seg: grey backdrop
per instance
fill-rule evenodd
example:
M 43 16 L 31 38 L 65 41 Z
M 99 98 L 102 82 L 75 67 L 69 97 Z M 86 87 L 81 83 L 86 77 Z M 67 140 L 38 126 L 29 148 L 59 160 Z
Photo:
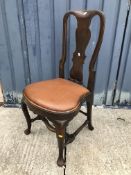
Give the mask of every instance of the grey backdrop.
M 98 61 L 96 66 L 97 72 L 95 90 L 94 104 L 100 105 L 104 104 L 108 105 L 119 104 L 127 105 L 131 104 L 131 47 L 131 11 L 129 7 L 129 0 L 53 0 L 0 0 L 0 79 L 3 87 L 5 102 L 8 104 L 16 104 L 20 102 L 22 90 L 26 84 L 37 81 L 42 80 L 50 79 L 58 76 L 58 64 L 61 54 L 62 32 L 62 19 L 65 12 L 69 10 L 90 9 L 99 9 L 104 11 L 106 19 L 106 25 L 103 44 L 100 52 Z M 97 32 L 99 28 L 99 22 L 98 17 L 95 17 L 91 25 L 91 28 L 93 32 L 90 42 L 90 44 L 86 52 L 87 57 L 85 62 L 84 71 L 85 76 L 84 79 L 84 84 L 87 84 L 88 70 L 88 65 L 90 57 L 97 40 Z M 74 38 L 74 27 L 76 26 L 76 22 L 72 16 L 69 23 L 68 54 L 68 60 L 66 66 L 66 74 L 67 76 L 71 63 L 72 53 L 75 47 Z

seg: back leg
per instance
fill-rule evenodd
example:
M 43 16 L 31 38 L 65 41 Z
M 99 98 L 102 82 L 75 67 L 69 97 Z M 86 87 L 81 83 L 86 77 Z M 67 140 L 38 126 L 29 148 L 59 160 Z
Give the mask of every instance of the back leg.
M 94 130 L 94 128 L 92 124 L 92 103 L 87 101 L 86 100 L 87 108 L 87 114 L 88 126 L 89 130 Z

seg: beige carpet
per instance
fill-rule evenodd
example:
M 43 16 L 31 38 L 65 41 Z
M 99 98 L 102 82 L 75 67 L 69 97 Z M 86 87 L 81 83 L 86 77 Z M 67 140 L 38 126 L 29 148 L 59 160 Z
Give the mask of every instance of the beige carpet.
M 85 127 L 73 143 L 67 146 L 67 158 L 66 175 L 131 175 L 131 110 L 119 109 L 103 109 L 93 108 L 93 121 L 95 129 L 93 132 L 90 131 Z M 32 133 L 28 136 L 24 135 L 23 131 L 26 127 L 25 120 L 21 111 L 21 109 L 13 108 L 6 108 L 0 107 L 0 175 L 64 175 L 64 169 L 56 166 L 57 152 L 57 148 L 55 134 L 47 130 L 43 123 L 39 121 L 34 123 L 32 129 Z M 79 114 L 69 127 L 70 131 L 74 130 L 82 121 L 85 117 L 83 115 Z M 125 119 L 125 121 L 121 120 L 117 120 L 117 116 Z

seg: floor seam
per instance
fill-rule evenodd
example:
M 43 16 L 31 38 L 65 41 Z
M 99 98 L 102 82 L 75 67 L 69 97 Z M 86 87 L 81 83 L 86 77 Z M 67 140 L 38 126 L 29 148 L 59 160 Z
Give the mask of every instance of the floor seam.
M 65 145 L 64 155 L 65 153 L 64 158 L 65 156 L 65 162 L 64 171 L 64 175 L 66 175 L 66 156 L 67 150 L 66 152 L 67 148 L 66 146 L 68 145 Z

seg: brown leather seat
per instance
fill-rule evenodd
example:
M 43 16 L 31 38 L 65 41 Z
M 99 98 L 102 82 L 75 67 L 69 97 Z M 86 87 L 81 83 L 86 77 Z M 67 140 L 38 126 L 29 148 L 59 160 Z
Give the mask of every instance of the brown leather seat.
M 33 83 L 27 86 L 26 87 L 24 90 L 24 96 L 29 102 L 38 107 L 43 108 L 47 110 L 60 112 L 76 110 L 80 103 L 80 100 L 89 94 L 89 90 L 86 88 L 70 81 L 61 78 L 57 78 L 57 79 L 50 80 Z

